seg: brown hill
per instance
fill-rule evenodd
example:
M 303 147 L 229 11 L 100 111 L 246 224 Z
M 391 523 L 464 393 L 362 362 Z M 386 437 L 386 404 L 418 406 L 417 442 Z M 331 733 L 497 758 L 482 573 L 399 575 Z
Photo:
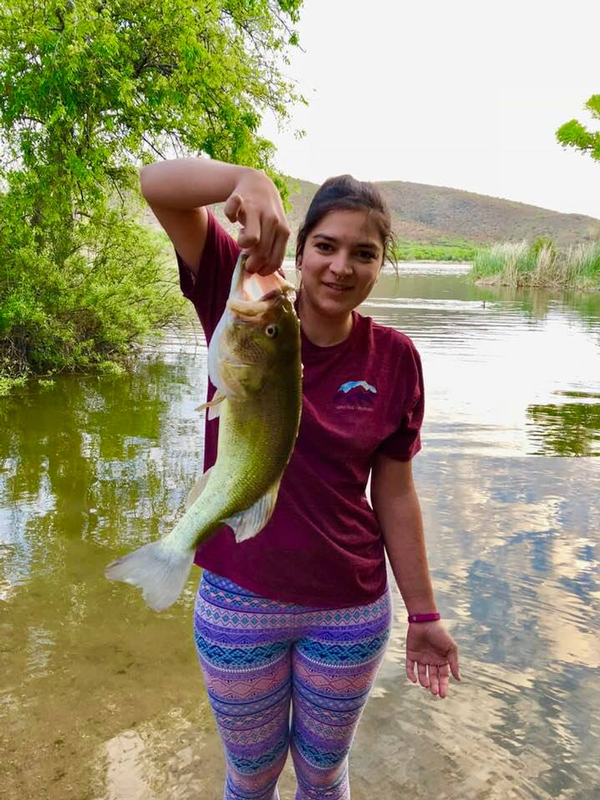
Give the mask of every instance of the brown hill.
M 600 220 L 580 214 L 566 214 L 516 202 L 455 189 L 400 181 L 378 182 L 390 206 L 395 232 L 399 238 L 426 243 L 440 243 L 452 240 L 464 240 L 474 242 L 492 242 L 533 240 L 540 236 L 549 237 L 562 247 L 600 238 Z M 293 234 L 297 231 L 318 185 L 305 181 L 289 178 L 291 207 L 288 216 Z M 215 210 L 219 218 L 229 230 L 233 228 L 223 215 L 218 205 Z
M 481 195 L 456 189 L 400 181 L 378 182 L 378 184 L 391 208 L 395 232 L 399 238 L 432 243 L 453 239 L 461 239 L 476 242 L 518 241 L 547 235 L 562 247 L 600 237 L 600 220 L 579 214 L 566 214 L 508 200 Z M 291 187 L 296 184 L 297 189 L 290 197 L 293 207 L 288 217 L 295 233 L 318 185 L 290 178 Z

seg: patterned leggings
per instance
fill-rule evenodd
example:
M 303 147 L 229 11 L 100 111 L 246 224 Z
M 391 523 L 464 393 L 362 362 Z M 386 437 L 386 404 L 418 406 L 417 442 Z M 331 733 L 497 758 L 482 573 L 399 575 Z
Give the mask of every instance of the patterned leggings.
M 389 590 L 373 604 L 349 608 L 321 609 L 266 599 L 204 569 L 198 592 L 194 616 L 195 640 L 208 694 L 226 756 L 227 770 L 224 800 L 278 800 L 277 782 L 290 748 L 298 784 L 296 800 L 348 800 L 350 796 L 347 769 L 352 740 L 388 641 L 391 623 L 391 600 Z M 290 702 L 293 710 L 290 729 Z

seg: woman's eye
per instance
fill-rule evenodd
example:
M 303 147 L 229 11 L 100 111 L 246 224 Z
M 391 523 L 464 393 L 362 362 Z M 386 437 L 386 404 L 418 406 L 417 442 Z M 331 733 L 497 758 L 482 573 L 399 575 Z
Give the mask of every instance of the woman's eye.
M 315 246 L 318 251 L 323 252 L 330 252 L 332 249 L 331 245 L 323 242 L 317 242 Z
M 361 259 L 368 260 L 372 260 L 376 258 L 376 256 L 374 252 L 370 251 L 359 251 L 359 256 Z
M 278 333 L 278 329 L 277 325 L 273 324 L 269 324 L 265 329 L 265 334 L 270 338 L 274 338 L 276 337 Z

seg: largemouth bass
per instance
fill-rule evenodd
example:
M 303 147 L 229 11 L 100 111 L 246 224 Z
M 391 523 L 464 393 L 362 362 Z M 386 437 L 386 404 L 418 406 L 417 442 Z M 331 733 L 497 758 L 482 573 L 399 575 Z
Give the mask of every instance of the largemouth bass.
M 213 335 L 209 348 L 209 376 L 218 391 L 209 406 L 209 416 L 220 415 L 216 464 L 202 476 L 190 493 L 185 514 L 167 535 L 111 563 L 104 572 L 107 578 L 141 587 L 146 604 L 154 610 L 164 610 L 178 598 L 187 579 L 197 547 L 225 524 L 233 529 L 237 543 L 253 537 L 265 526 L 273 513 L 282 476 L 292 454 L 299 426 L 301 407 L 300 325 L 292 303 L 293 286 L 276 273 L 266 278 L 246 274 L 244 270 L 245 257 L 241 255 L 237 262 L 225 311 Z

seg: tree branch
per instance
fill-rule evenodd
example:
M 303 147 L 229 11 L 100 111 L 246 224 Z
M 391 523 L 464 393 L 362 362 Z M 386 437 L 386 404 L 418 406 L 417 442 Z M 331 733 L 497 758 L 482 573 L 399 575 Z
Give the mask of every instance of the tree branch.
M 158 155 L 164 160 L 166 160 L 166 156 L 157 149 L 142 133 L 141 137 L 144 142 Z

